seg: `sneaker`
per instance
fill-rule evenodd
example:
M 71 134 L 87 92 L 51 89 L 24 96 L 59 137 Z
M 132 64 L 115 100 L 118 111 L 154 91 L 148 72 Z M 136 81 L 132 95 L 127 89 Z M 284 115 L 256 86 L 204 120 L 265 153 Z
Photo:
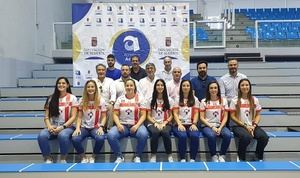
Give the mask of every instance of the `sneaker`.
M 219 156 L 215 155 L 211 157 L 213 163 L 214 162 L 219 162 L 218 157 Z
M 195 162 L 195 159 L 190 159 L 190 162 Z
M 225 159 L 226 158 L 225 155 L 220 155 L 219 158 L 219 162 L 226 162 Z
M 81 163 L 89 163 L 89 162 L 88 158 L 85 157 L 81 159 Z
M 186 162 L 186 159 L 181 159 L 180 162 Z
M 53 161 L 52 159 L 46 159 L 45 162 L 46 164 L 50 164 L 54 162 Z
M 124 158 L 122 157 L 117 157 L 117 160 L 116 158 L 115 163 L 119 163 L 124 162 Z
M 89 158 L 89 163 L 95 163 L 95 156 L 94 158 L 93 156 Z
M 136 163 L 140 163 L 141 162 L 141 158 L 137 156 L 136 156 L 133 161 Z
M 170 156 L 169 154 L 168 158 L 168 162 L 174 162 L 174 160 L 171 154 Z
M 61 162 L 59 163 L 65 164 L 68 162 L 64 159 L 63 159 L 59 161 Z
M 150 162 L 154 163 L 155 161 L 156 163 L 156 155 L 152 155 L 150 159 Z

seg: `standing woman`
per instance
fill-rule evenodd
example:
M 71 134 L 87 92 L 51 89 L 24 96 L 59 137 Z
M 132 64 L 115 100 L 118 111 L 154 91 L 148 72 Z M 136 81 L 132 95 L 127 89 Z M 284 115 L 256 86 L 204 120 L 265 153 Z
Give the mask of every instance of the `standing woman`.
M 171 139 L 170 133 L 171 131 L 171 126 L 170 124 L 172 120 L 172 113 L 165 82 L 161 79 L 159 79 L 155 81 L 152 97 L 149 101 L 147 105 L 147 115 L 148 123 L 147 127 L 149 131 L 151 134 L 151 150 L 152 156 L 151 154 L 150 162 L 156 162 L 156 157 L 158 145 L 158 140 L 160 136 L 163 138 L 163 141 L 166 152 L 168 156 L 168 160 L 169 162 L 173 162 L 172 152 Z
M 176 122 L 176 126 L 174 126 L 173 130 L 174 134 L 178 139 L 178 146 L 181 162 L 186 162 L 187 139 L 189 136 L 190 140 L 190 162 L 195 162 L 195 161 L 199 146 L 199 137 L 200 133 L 198 130 L 197 124 L 199 115 L 199 102 L 197 98 L 193 95 L 193 91 L 191 83 L 189 80 L 182 80 L 180 85 L 179 96 L 175 101 L 173 110 L 174 118 Z
M 125 137 L 129 136 L 134 137 L 137 139 L 136 151 L 134 159 L 134 162 L 138 163 L 141 162 L 141 157 L 145 146 L 147 142 L 148 132 L 146 128 L 143 124 L 146 118 L 146 109 L 143 103 L 143 97 L 137 93 L 137 88 L 134 79 L 128 79 L 125 83 L 125 95 L 120 96 L 117 100 L 114 106 L 114 113 L 113 118 L 115 125 L 110 130 L 107 135 L 108 141 L 113 151 L 117 158 L 115 163 L 119 163 L 124 161 L 123 155 L 121 151 L 121 145 L 120 140 Z
M 105 139 L 104 132 L 104 127 L 106 123 L 106 111 L 105 100 L 99 95 L 96 82 L 94 80 L 90 80 L 86 82 L 83 93 L 83 97 L 80 99 L 79 106 L 79 110 L 77 120 L 76 129 L 73 134 L 72 141 L 75 149 L 81 158 L 81 163 L 89 163 L 87 162 L 94 163 L 95 161 L 95 157 L 99 154 L 102 147 Z M 95 140 L 93 151 L 93 156 L 88 159 L 85 154 L 84 148 L 82 144 L 83 140 L 90 136 Z
M 259 160 L 262 161 L 264 154 L 264 150 L 268 142 L 269 138 L 265 131 L 260 127 L 258 125 L 260 121 L 260 112 L 262 108 L 258 100 L 255 96 L 252 96 L 251 87 L 251 82 L 247 79 L 241 79 L 238 85 L 238 96 L 234 98 L 230 104 L 231 115 L 231 119 L 235 122 L 236 125 L 232 127 L 233 133 L 238 139 L 238 156 L 240 161 L 246 161 L 246 150 L 252 139 L 256 139 L 257 143 L 256 152 L 255 151 L 256 156 L 255 160 Z
M 78 102 L 76 96 L 71 93 L 70 83 L 66 77 L 59 77 L 56 82 L 54 93 L 48 97 L 44 107 L 45 111 L 45 116 L 44 121 L 47 128 L 43 129 L 38 136 L 38 143 L 46 163 L 52 163 L 53 161 L 50 154 L 51 154 L 49 140 L 55 139 L 57 138 L 59 142 L 60 149 L 61 155 L 61 163 L 66 163 L 66 158 L 69 148 L 71 144 L 71 136 L 75 128 L 72 125 L 76 117 L 77 112 Z
M 200 119 L 205 126 L 202 131 L 205 136 L 207 137 L 208 143 L 209 148 L 213 163 L 214 162 L 225 162 L 225 156 L 231 140 L 231 135 L 230 131 L 226 126 L 227 119 L 228 113 L 228 104 L 226 98 L 222 98 L 221 96 L 219 84 L 215 81 L 211 81 L 208 85 L 206 93 L 206 97 L 201 101 L 200 108 Z M 217 155 L 216 148 L 216 143 L 217 137 L 222 137 L 222 142 L 219 156 Z

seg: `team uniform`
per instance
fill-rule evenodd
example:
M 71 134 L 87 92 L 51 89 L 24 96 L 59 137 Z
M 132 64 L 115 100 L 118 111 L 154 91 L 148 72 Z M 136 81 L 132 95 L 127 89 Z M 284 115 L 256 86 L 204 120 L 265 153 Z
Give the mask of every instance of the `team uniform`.
M 38 142 L 42 153 L 44 157 L 49 156 L 50 156 L 51 152 L 50 147 L 49 140 L 52 140 L 58 138 L 60 147 L 60 151 L 62 155 L 67 155 L 69 148 L 71 144 L 71 136 L 74 130 L 74 127 L 69 127 L 60 131 L 58 135 L 51 134 L 48 130 L 47 128 L 43 129 L 40 133 L 38 137 Z M 68 93 L 68 94 L 61 98 L 59 98 L 59 113 L 60 113 L 58 117 L 51 117 L 50 120 L 51 125 L 55 127 L 62 126 L 63 126 L 63 124 L 67 122 L 71 115 L 72 106 L 73 107 L 78 107 L 78 102 L 76 96 L 72 94 Z M 51 99 L 51 95 L 46 104 L 46 108 L 48 108 Z
M 195 102 L 194 106 L 190 107 L 189 107 L 185 104 L 184 106 L 180 106 L 179 103 L 179 97 L 175 99 L 175 103 L 173 109 L 178 109 L 179 111 L 179 118 L 181 122 L 185 127 L 187 131 L 179 131 L 178 129 L 178 125 L 174 126 L 173 131 L 175 136 L 178 137 L 178 146 L 180 158 L 181 160 L 185 159 L 186 152 L 187 148 L 187 139 L 189 136 L 190 140 L 190 158 L 195 161 L 199 146 L 199 140 L 200 132 L 198 131 L 192 131 L 188 128 L 193 124 L 193 117 L 195 113 L 195 112 L 199 112 L 199 102 L 197 98 L 195 96 Z
M 151 151 L 152 155 L 157 153 L 158 144 L 158 140 L 160 136 L 162 136 L 165 149 L 167 154 L 171 154 L 172 150 L 170 132 L 171 134 L 171 123 L 166 124 L 166 126 L 161 130 L 157 129 L 151 122 L 147 126 L 149 133 L 150 131 L 151 137 Z M 157 104 L 157 108 L 152 110 L 151 106 L 151 102 L 152 98 L 150 98 L 147 103 L 147 111 L 152 113 L 151 114 L 151 115 L 157 123 L 161 124 L 166 121 L 168 121 L 167 119 L 170 117 L 169 112 L 171 112 L 171 108 L 173 107 L 173 103 L 171 99 L 169 98 L 170 109 L 163 112 L 163 108 L 164 102 L 161 98 L 156 100 Z
M 146 110 L 145 106 L 143 103 L 144 98 L 140 96 L 142 95 L 136 94 L 135 97 L 134 97 L 130 99 L 125 96 L 127 95 L 123 95 L 117 99 L 117 100 L 114 107 L 115 112 L 119 112 L 119 120 L 121 124 L 122 124 L 124 128 L 124 132 L 119 132 L 117 126 L 112 127 L 108 133 L 108 141 L 112 149 L 117 157 L 123 157 L 123 156 L 120 149 L 121 146 L 120 141 L 121 139 L 127 136 L 131 136 L 136 138 L 138 142 L 136 146 L 136 156 L 141 157 L 143 151 L 147 141 L 148 135 L 147 129 L 146 128 L 143 124 L 139 127 L 135 133 L 130 133 L 130 128 L 135 125 L 138 121 L 140 117 L 140 114 L 141 110 Z
M 257 126 L 255 127 L 254 132 L 254 138 L 244 127 L 237 125 L 235 122 L 235 124 L 232 128 L 234 135 L 239 138 L 238 155 L 240 160 L 245 161 L 246 159 L 246 150 L 252 139 L 257 139 L 256 156 L 259 160 L 263 160 L 263 158 L 264 150 L 268 142 L 269 138 L 265 131 L 260 128 L 262 127 Z M 240 101 L 241 102 L 240 107 L 240 112 L 238 118 L 246 125 L 253 126 L 252 117 L 249 100 L 241 98 Z M 254 112 L 260 112 L 262 108 L 257 98 L 253 96 L 254 104 L 255 105 Z M 236 106 L 238 102 L 238 98 L 236 97 L 231 101 L 230 106 L 230 110 L 232 111 L 236 111 Z
M 99 127 L 104 127 L 101 123 L 101 114 L 107 112 L 105 100 L 101 97 L 100 102 L 98 108 L 95 107 L 94 102 L 95 101 L 89 101 L 88 106 L 88 108 L 85 112 L 83 109 L 82 97 L 79 103 L 80 103 L 79 108 L 79 112 L 82 112 L 82 116 L 81 127 L 80 132 L 81 130 L 81 134 L 77 136 L 72 136 L 72 140 L 74 147 L 78 154 L 80 154 L 84 153 L 84 148 L 82 144 L 82 141 L 86 139 L 86 138 L 90 136 L 91 137 L 95 140 L 93 151 L 94 154 L 99 154 L 102 147 L 105 139 L 105 135 L 98 135 L 97 133 L 97 129 L 98 131 Z
M 226 112 L 229 110 L 228 105 L 226 98 L 222 98 L 220 103 L 220 100 L 212 101 L 208 101 L 207 103 L 206 99 L 203 99 L 200 104 L 200 112 L 204 112 L 206 121 L 212 126 L 216 128 L 219 128 L 221 124 L 224 117 L 224 112 Z M 211 156 L 217 155 L 216 154 L 216 139 L 218 136 L 210 127 L 206 126 L 202 129 L 203 134 L 207 137 L 208 141 L 208 144 Z M 224 126 L 221 131 L 219 136 L 221 137 L 222 137 L 222 143 L 220 151 L 220 156 L 225 156 L 231 140 L 231 134 L 229 129 L 225 126 Z

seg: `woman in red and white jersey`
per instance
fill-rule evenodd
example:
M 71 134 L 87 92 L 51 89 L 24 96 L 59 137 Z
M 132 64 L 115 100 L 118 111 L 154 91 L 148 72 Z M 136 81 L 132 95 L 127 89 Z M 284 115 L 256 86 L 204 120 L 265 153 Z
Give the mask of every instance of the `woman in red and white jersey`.
M 238 96 L 233 99 L 230 104 L 231 115 L 231 119 L 236 123 L 232 128 L 233 133 L 238 139 L 238 157 L 240 161 L 246 161 L 246 150 L 252 139 L 256 139 L 257 141 L 256 152 L 255 150 L 256 157 L 253 159 L 256 160 L 263 161 L 264 150 L 268 142 L 269 138 L 265 131 L 260 127 L 258 125 L 260 121 L 260 112 L 262 108 L 260 104 L 258 99 L 254 96 L 252 96 L 251 85 L 250 81 L 247 79 L 241 79 L 238 85 Z
M 55 139 L 57 138 L 59 142 L 60 149 L 61 155 L 61 163 L 66 163 L 66 158 L 69 148 L 71 144 L 71 136 L 75 128 L 72 125 L 76 117 L 77 112 L 78 102 L 76 96 L 71 93 L 70 83 L 66 77 L 59 77 L 56 82 L 54 93 L 48 97 L 44 107 L 45 109 L 45 116 L 44 120 L 46 128 L 42 130 L 38 136 L 38 141 L 41 151 L 46 163 L 52 163 L 53 161 L 50 154 L 51 154 L 49 140 Z
M 134 137 L 137 139 L 136 151 L 134 159 L 134 162 L 141 162 L 141 156 L 147 141 L 148 136 L 148 132 L 145 126 L 143 125 L 146 118 L 146 109 L 143 97 L 137 93 L 137 88 L 134 80 L 128 79 L 125 83 L 125 95 L 120 96 L 117 100 L 114 106 L 114 113 L 113 118 L 115 126 L 110 129 L 107 135 L 108 141 L 111 147 L 117 158 L 115 163 L 119 163 L 125 161 L 121 151 L 121 145 L 120 140 L 125 137 L 129 136 Z
M 222 98 L 220 89 L 219 85 L 217 81 L 213 81 L 208 84 L 206 93 L 206 97 L 201 101 L 200 108 L 200 119 L 204 125 L 203 130 L 202 128 L 203 135 L 207 137 L 209 150 L 212 158 L 212 162 L 225 162 L 225 156 L 231 140 L 231 132 L 226 126 L 228 110 L 228 104 L 226 98 Z M 216 146 L 217 137 L 222 137 L 222 142 L 219 156 L 217 155 Z
M 94 80 L 90 80 L 86 82 L 83 93 L 83 97 L 80 99 L 79 106 L 79 110 L 77 120 L 76 129 L 73 134 L 72 141 L 75 149 L 81 158 L 81 163 L 94 163 L 96 157 L 99 153 L 104 143 L 105 138 L 104 133 L 105 133 L 106 115 L 107 110 L 105 101 L 98 92 L 97 85 Z M 88 159 L 85 154 L 84 148 L 82 143 L 87 137 L 91 137 L 95 140 L 93 151 L 93 155 Z
M 152 156 L 151 154 L 150 162 L 156 162 L 156 157 L 158 145 L 158 140 L 160 136 L 163 138 L 163 141 L 166 152 L 168 156 L 168 160 L 169 162 L 173 162 L 172 152 L 171 139 L 170 132 L 171 134 L 171 122 L 173 117 L 172 114 L 172 110 L 171 112 L 172 105 L 168 96 L 166 85 L 164 80 L 163 79 L 159 79 L 155 82 L 153 91 L 152 98 L 149 99 L 147 105 L 147 122 L 148 120 L 147 127 L 151 136 L 151 150 Z
M 190 162 L 195 162 L 195 161 L 199 146 L 199 139 L 200 133 L 198 129 L 199 105 L 200 104 L 197 98 L 193 95 L 193 91 L 191 83 L 189 80 L 182 80 L 180 87 L 179 94 L 179 98 L 175 99 L 173 110 L 173 114 L 176 124 L 173 128 L 174 135 L 178 138 L 178 146 L 181 162 L 186 162 L 187 139 L 189 136 L 190 140 Z

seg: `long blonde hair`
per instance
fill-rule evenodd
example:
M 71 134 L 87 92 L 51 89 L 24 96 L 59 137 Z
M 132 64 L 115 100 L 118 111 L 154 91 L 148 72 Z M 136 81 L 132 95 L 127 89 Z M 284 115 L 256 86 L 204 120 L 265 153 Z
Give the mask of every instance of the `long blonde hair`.
M 245 78 L 239 81 L 238 88 L 238 98 L 236 106 L 236 112 L 238 117 L 240 115 L 241 99 L 242 97 L 241 86 L 240 86 L 243 81 L 247 81 L 249 84 L 249 91 L 247 95 L 247 99 L 249 100 L 250 106 L 250 112 L 252 117 L 252 121 L 255 117 L 255 105 L 254 100 L 252 94 L 251 84 L 249 80 Z
M 88 109 L 89 103 L 89 99 L 87 90 L 87 86 L 89 83 L 93 83 L 95 85 L 94 102 L 94 107 L 97 111 L 99 109 L 100 101 L 100 97 L 97 86 L 96 82 L 93 80 L 88 80 L 85 85 L 84 88 L 82 100 L 82 105 L 83 111 L 87 111 Z

